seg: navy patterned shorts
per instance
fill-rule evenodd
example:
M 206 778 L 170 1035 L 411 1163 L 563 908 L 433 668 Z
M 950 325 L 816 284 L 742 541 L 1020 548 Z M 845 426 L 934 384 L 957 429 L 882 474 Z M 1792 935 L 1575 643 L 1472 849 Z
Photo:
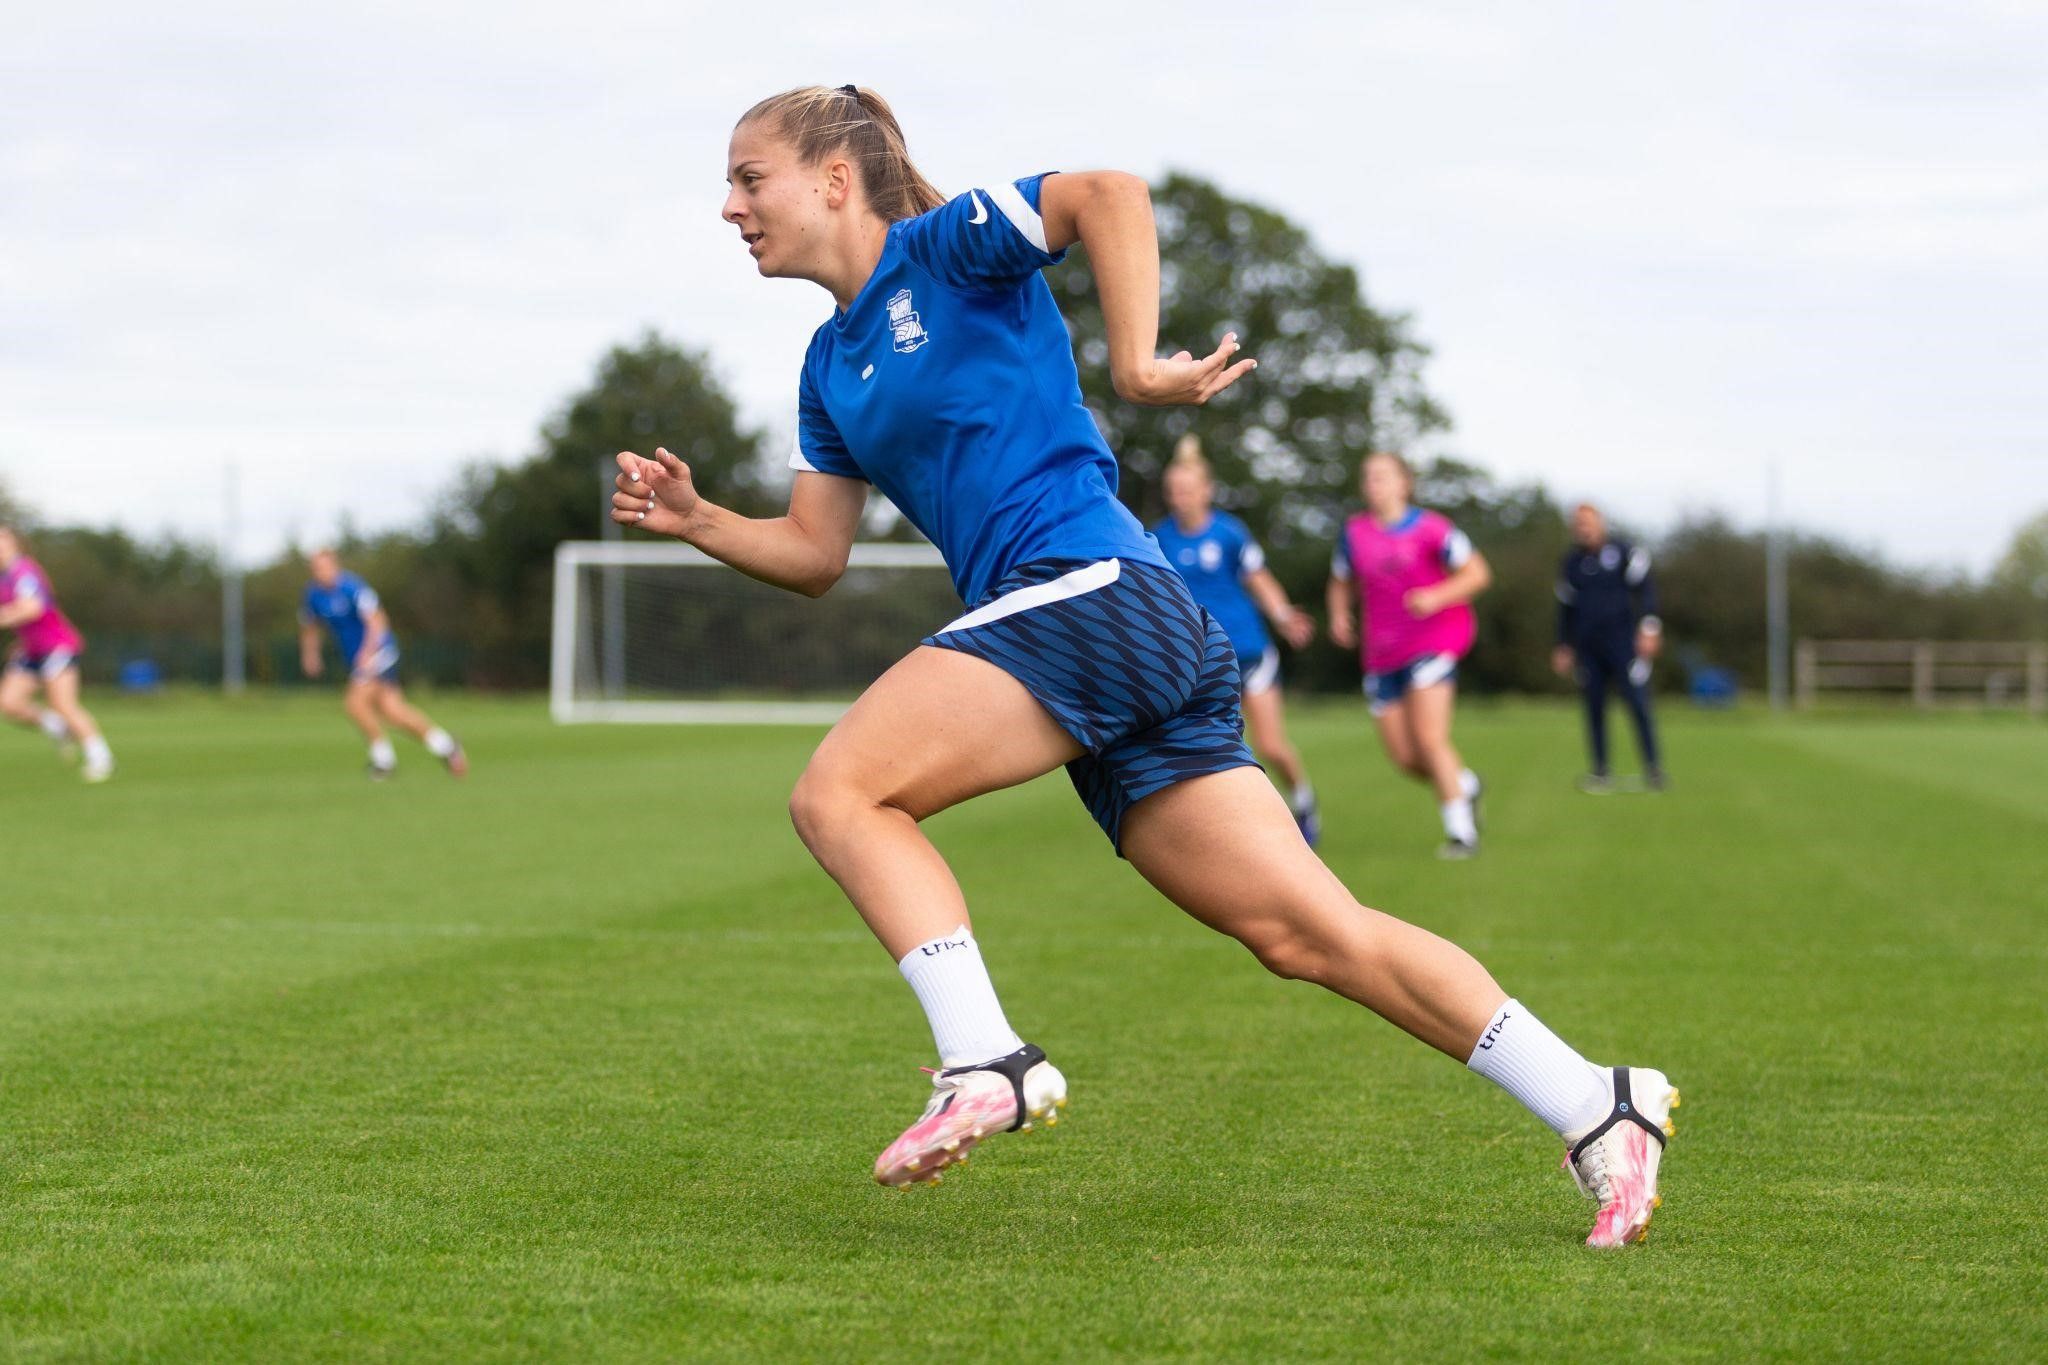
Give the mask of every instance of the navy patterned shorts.
M 1117 559 L 1096 561 L 1049 559 L 1023 564 L 999 581 L 977 607 L 921 643 L 981 657 L 1014 676 L 1087 752 L 1068 765 L 1069 776 L 1095 819 L 1119 850 L 1122 819 L 1133 804 L 1181 780 L 1257 763 L 1243 740 L 1237 655 L 1224 631 L 1191 597 L 1180 575 L 1167 568 Z

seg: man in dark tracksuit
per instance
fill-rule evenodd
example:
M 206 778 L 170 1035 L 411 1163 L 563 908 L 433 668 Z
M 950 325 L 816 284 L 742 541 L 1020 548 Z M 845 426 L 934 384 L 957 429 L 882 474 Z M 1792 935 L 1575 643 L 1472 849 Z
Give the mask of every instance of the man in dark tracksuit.
M 1573 547 L 1563 558 L 1557 591 L 1560 606 L 1553 666 L 1562 676 L 1576 673 L 1584 700 L 1592 765 L 1581 789 L 1598 793 L 1610 791 L 1606 727 L 1606 702 L 1610 685 L 1620 692 L 1633 716 L 1647 787 L 1660 791 L 1665 783 L 1659 758 L 1648 685 L 1652 662 L 1661 648 L 1661 630 L 1647 551 L 1608 538 L 1602 514 L 1591 504 L 1580 504 L 1572 514 Z

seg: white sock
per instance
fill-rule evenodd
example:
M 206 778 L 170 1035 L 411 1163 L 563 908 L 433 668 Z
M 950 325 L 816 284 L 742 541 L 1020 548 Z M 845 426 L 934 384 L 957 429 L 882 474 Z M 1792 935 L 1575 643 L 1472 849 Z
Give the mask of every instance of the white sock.
M 69 727 L 62 717 L 54 711 L 45 709 L 39 713 L 38 724 L 44 734 L 54 742 L 61 743 L 70 737 Z
M 972 1064 L 1008 1055 L 1024 1046 L 1020 1037 L 1009 1027 L 976 943 L 967 925 L 948 935 L 935 938 L 911 950 L 898 964 L 928 1017 L 943 1068 Z
M 1463 843 L 1476 843 L 1478 838 L 1471 802 L 1468 798 L 1462 797 L 1453 801 L 1443 803 L 1441 807 L 1443 825 L 1447 838 Z
M 1306 780 L 1292 789 L 1289 800 L 1291 809 L 1298 817 L 1313 808 L 1315 804 L 1315 794 L 1311 785 Z
M 1559 1135 L 1585 1130 L 1606 1116 L 1613 1099 L 1603 1071 L 1585 1060 L 1516 1000 L 1510 999 L 1493 1015 L 1468 1061 L 1468 1067 L 1506 1090 Z
M 379 769 L 395 769 L 396 759 L 395 749 L 388 737 L 371 741 L 368 747 L 369 762 Z
M 1465 799 L 1469 801 L 1477 796 L 1481 787 L 1480 780 L 1475 772 L 1468 767 L 1461 770 L 1460 781 L 1461 792 Z
M 430 729 L 423 739 L 424 745 L 432 755 L 438 758 L 445 758 L 454 752 L 457 747 L 456 741 L 447 731 L 437 726 Z
M 113 759 L 110 748 L 102 736 L 95 735 L 82 741 L 81 746 L 84 759 L 89 765 L 102 766 L 111 764 Z

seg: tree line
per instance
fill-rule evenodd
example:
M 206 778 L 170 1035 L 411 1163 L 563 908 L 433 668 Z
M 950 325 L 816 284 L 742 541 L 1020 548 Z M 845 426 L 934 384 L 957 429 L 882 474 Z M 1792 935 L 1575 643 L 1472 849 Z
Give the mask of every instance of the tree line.
M 1123 497 L 1148 524 L 1164 514 L 1160 475 L 1179 435 L 1199 433 L 1213 465 L 1221 504 L 1248 522 L 1293 599 L 1315 606 L 1341 519 L 1355 507 L 1358 464 L 1374 448 L 1404 449 L 1450 425 L 1422 378 L 1428 354 L 1406 317 L 1373 308 L 1353 267 L 1324 257 L 1304 230 L 1273 209 L 1236 199 L 1197 177 L 1172 173 L 1153 189 L 1162 245 L 1162 336 L 1194 344 L 1234 330 L 1257 341 L 1260 375 L 1205 409 L 1136 409 L 1110 393 L 1102 313 L 1083 251 L 1048 277 L 1071 325 L 1085 397 L 1123 468 Z M 379 589 L 405 648 L 409 677 L 444 685 L 526 689 L 546 682 L 554 545 L 602 534 L 611 454 L 663 444 L 689 462 L 705 495 L 751 516 L 779 512 L 788 475 L 762 432 L 746 425 L 703 354 L 650 333 L 603 356 L 590 382 L 541 427 L 532 453 L 512 463 L 471 465 L 412 526 L 339 537 L 343 560 Z M 0 515 L 24 526 L 67 607 L 89 634 L 88 675 L 105 682 L 126 659 L 149 658 L 171 677 L 211 682 L 221 671 L 221 562 L 212 548 L 173 536 L 144 542 L 119 531 L 44 525 L 0 494 Z M 2048 511 L 2026 526 L 1988 580 L 1913 573 L 1833 538 L 1800 534 L 1789 547 L 1792 628 L 1815 637 L 2040 638 L 2048 631 Z M 1553 586 L 1569 513 L 1537 483 L 1507 483 L 1463 459 L 1422 462 L 1417 500 L 1454 518 L 1495 565 L 1496 585 L 1481 602 L 1479 642 L 1460 677 L 1476 691 L 1538 691 L 1558 686 L 1546 668 L 1554 617 Z M 1718 665 L 1752 687 L 1764 677 L 1764 538 L 1711 515 L 1685 520 L 1652 541 L 1669 637 L 1680 668 L 1663 670 L 1669 684 L 1697 665 Z M 292 547 L 245 575 L 248 677 L 261 684 L 299 681 L 295 631 L 305 547 Z M 1356 662 L 1320 640 L 1290 667 L 1293 683 L 1317 691 L 1355 687 Z M 868 532 L 882 538 L 915 538 L 879 499 Z

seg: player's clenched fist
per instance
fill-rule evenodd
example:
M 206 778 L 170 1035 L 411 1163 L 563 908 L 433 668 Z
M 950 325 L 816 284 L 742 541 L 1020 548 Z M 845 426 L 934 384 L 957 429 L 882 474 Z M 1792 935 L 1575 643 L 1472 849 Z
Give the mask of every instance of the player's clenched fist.
M 621 472 L 616 476 L 611 517 L 616 522 L 659 534 L 680 538 L 700 502 L 688 466 L 661 447 L 652 459 L 621 451 L 616 458 Z

